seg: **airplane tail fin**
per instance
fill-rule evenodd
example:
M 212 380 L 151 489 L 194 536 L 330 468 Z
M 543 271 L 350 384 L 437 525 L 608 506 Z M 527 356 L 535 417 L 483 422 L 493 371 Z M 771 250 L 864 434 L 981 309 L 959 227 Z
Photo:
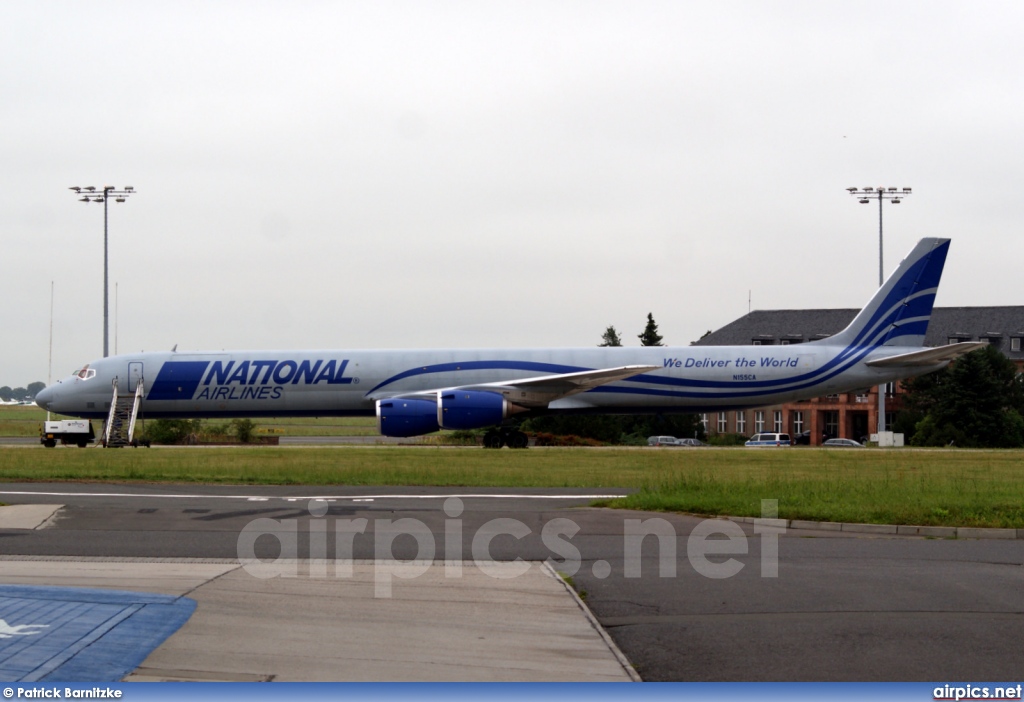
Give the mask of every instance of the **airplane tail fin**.
M 868 303 L 847 327 L 836 335 L 821 341 L 830 345 L 918 347 L 923 345 L 949 246 L 950 239 L 926 238 L 920 241 Z

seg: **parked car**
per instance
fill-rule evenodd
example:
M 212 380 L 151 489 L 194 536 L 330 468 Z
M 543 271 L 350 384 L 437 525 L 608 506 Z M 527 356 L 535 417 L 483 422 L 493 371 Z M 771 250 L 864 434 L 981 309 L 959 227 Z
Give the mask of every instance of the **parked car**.
M 647 442 L 649 446 L 674 446 L 693 447 L 704 446 L 704 443 L 697 439 L 693 438 L 678 438 L 670 436 L 650 436 Z
M 811 441 L 811 433 L 809 430 L 805 430 L 794 436 L 792 441 L 793 445 L 810 445 Z
M 852 439 L 838 438 L 833 438 L 825 441 L 822 445 L 824 447 L 853 448 L 866 448 L 863 444 Z
M 791 447 L 791 442 L 790 435 L 785 433 L 760 433 L 755 435 L 743 445 L 747 447 Z

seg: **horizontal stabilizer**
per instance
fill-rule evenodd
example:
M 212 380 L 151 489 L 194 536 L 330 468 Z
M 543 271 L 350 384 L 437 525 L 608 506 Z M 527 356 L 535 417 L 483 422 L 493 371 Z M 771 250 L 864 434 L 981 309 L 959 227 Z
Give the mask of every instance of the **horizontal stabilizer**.
M 978 341 L 957 343 L 919 351 L 868 361 L 864 364 L 873 367 L 889 368 L 894 367 L 906 367 L 929 366 L 949 361 L 986 346 L 987 342 Z

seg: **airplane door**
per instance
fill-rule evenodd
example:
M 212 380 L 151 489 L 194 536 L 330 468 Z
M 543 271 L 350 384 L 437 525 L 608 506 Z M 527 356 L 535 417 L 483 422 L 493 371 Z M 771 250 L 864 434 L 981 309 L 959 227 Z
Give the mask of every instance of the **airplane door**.
M 129 382 L 128 391 L 134 393 L 138 384 L 143 378 L 143 362 L 130 362 L 128 376 Z

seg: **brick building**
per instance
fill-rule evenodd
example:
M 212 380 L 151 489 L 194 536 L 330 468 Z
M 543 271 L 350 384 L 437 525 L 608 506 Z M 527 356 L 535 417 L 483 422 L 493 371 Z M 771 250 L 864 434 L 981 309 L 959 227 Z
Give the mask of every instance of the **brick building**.
M 794 435 L 808 430 L 813 444 L 820 444 L 823 435 L 857 439 L 870 435 L 877 425 L 878 405 L 878 387 L 802 401 L 741 411 L 713 412 L 701 416 L 707 433 L 734 433 L 748 436 L 761 431 L 785 432 Z M 772 345 L 798 344 L 831 336 L 846 327 L 860 310 L 854 309 L 753 311 L 696 342 L 695 346 Z M 1024 364 L 1022 341 L 1024 337 L 1024 306 L 1001 306 L 997 307 L 935 307 L 924 343 L 928 346 L 979 340 L 991 343 L 1022 368 Z M 895 416 L 902 408 L 900 385 L 896 383 L 886 387 L 886 426 L 892 426 Z

